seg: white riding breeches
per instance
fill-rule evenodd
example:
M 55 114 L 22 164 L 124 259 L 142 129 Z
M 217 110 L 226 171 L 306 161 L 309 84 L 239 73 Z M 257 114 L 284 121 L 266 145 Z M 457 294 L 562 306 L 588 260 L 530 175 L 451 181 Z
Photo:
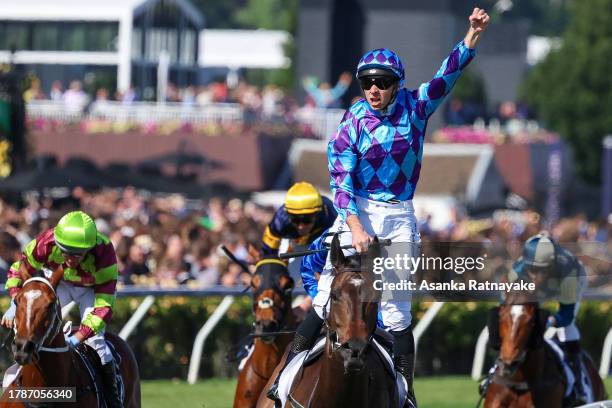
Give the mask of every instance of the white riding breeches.
M 580 340 L 580 333 L 575 323 L 575 317 L 568 326 L 556 328 L 556 332 L 557 338 L 562 342 L 576 341 Z M 574 308 L 574 316 L 577 316 L 580 305 L 580 302 L 588 285 L 588 283 L 586 275 L 580 275 L 577 280 L 576 295 L 576 302 Z
M 420 236 L 418 229 L 412 201 L 405 201 L 395 204 L 373 201 L 357 197 L 356 202 L 359 209 L 359 219 L 365 230 L 372 237 L 376 235 L 379 239 L 390 239 L 392 243 L 420 243 Z M 401 300 L 389 299 L 380 301 L 380 310 L 385 328 L 390 331 L 400 331 L 409 327 L 411 323 L 411 302 L 405 298 Z M 318 282 L 318 292 L 313 301 L 313 306 L 318 316 L 323 318 L 323 307 L 329 308 L 328 301 L 333 277 L 331 273 L 332 268 L 329 255 Z M 349 227 L 339 215 L 329 232 L 344 232 L 339 235 L 341 245 L 349 245 L 353 242 Z M 346 255 L 354 254 L 355 250 L 344 250 Z
M 81 322 L 85 315 L 93 311 L 95 296 L 93 288 L 75 286 L 60 280 L 56 292 L 62 307 L 74 300 L 79 308 Z M 105 341 L 104 336 L 104 329 L 99 333 L 85 340 L 85 342 L 97 352 L 103 365 L 110 363 L 113 359 L 112 353 Z

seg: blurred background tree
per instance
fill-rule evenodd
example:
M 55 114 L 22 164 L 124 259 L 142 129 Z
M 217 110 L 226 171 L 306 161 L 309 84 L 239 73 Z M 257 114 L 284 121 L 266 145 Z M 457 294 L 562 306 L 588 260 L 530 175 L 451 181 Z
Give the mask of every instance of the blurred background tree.
M 600 182 L 602 143 L 604 136 L 612 131 L 612 77 L 609 70 L 609 59 L 612 53 L 612 0 L 595 0 L 583 1 L 575 0 L 570 3 L 570 19 L 568 27 L 563 35 L 562 45 L 553 51 L 530 72 L 523 84 L 521 92 L 522 96 L 535 109 L 538 116 L 547 127 L 556 131 L 569 142 L 573 149 L 579 174 L 590 183 Z

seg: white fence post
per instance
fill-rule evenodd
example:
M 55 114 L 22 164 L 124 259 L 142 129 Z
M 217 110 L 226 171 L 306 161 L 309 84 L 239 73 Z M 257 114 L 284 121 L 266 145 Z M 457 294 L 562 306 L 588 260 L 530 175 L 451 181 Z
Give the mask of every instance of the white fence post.
M 415 356 L 417 351 L 420 338 L 431 323 L 437 314 L 444 305 L 444 302 L 434 302 L 425 313 L 413 330 L 413 334 L 415 343 Z
M 599 373 L 602 378 L 606 378 L 608 376 L 610 369 L 610 361 L 612 357 L 612 329 L 611 327 L 605 338 L 604 343 L 602 350 L 601 361 L 600 366 Z
M 216 326 L 220 320 L 225 314 L 234 301 L 234 296 L 229 295 L 224 297 L 221 302 L 197 334 L 194 343 L 190 360 L 188 375 L 188 384 L 194 384 L 197 380 L 202 357 L 202 353 L 205 341 L 208 336 Z
M 147 295 L 143 300 L 128 321 L 120 331 L 119 336 L 124 340 L 126 340 L 144 317 L 149 309 L 153 305 L 155 301 L 155 297 L 151 295 Z
M 485 359 L 486 355 L 486 348 L 489 336 L 488 328 L 486 325 L 481 332 L 477 340 L 475 349 L 472 369 L 471 376 L 473 380 L 478 381 L 481 377 Z

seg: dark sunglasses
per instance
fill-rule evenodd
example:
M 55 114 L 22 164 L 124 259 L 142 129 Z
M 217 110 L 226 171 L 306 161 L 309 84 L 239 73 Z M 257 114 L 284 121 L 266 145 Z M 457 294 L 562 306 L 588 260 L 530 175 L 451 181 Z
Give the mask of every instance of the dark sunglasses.
M 359 78 L 359 82 L 362 89 L 368 90 L 374 85 L 381 90 L 385 90 L 393 86 L 397 81 L 395 78 L 384 76 L 369 76 L 365 77 Z
M 89 251 L 89 249 L 70 248 L 64 247 L 58 244 L 57 245 L 63 255 L 74 257 L 81 257 L 86 255 Z
M 315 217 L 312 215 L 291 215 L 290 217 L 290 221 L 294 224 L 310 224 L 313 222 Z

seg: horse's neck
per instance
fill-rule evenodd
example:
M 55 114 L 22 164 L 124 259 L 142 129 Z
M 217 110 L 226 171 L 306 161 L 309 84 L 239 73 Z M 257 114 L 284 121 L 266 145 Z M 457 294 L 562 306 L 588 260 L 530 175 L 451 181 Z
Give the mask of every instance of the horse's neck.
M 21 386 L 44 386 L 49 387 L 66 386 L 69 380 L 69 376 L 71 372 L 71 352 L 66 352 L 56 353 L 43 351 L 38 354 L 39 358 L 36 364 L 28 364 L 23 367 L 21 378 Z M 54 348 L 65 347 L 62 333 L 58 333 L 51 343 L 44 346 Z
M 536 382 L 541 381 L 543 376 L 546 363 L 546 354 L 545 347 L 544 345 L 536 349 L 529 350 L 524 361 L 521 366 L 521 370 L 520 371 L 526 381 L 532 383 Z

